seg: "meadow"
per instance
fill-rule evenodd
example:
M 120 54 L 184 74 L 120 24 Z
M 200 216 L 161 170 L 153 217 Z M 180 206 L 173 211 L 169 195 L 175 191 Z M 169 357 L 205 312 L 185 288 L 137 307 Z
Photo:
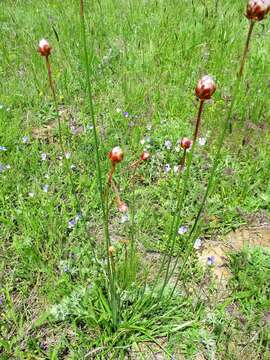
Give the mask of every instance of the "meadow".
M 239 73 L 250 22 L 245 16 L 247 0 L 46 0 L 2 0 L 0 12 L 0 202 L 0 359 L 194 359 L 270 359 L 270 253 L 269 249 L 270 203 L 270 130 L 270 40 L 269 14 L 260 21 L 255 21 L 243 74 Z M 244 246 L 226 254 L 225 267 L 230 276 L 218 279 L 214 270 L 216 254 L 209 252 L 205 262 L 200 261 L 202 252 L 214 238 L 218 246 L 240 229 L 247 228 L 252 225 L 268 227 L 266 246 Z M 205 74 L 211 75 L 216 83 L 216 91 L 204 101 L 198 136 L 193 137 L 201 101 L 194 92 L 198 82 Z M 39 40 L 46 38 L 53 49 L 48 57 L 38 53 Z M 123 155 L 115 162 L 110 153 L 116 147 L 121 147 Z M 183 138 L 193 139 L 187 152 L 180 144 Z M 48 81 L 48 59 L 53 82 Z

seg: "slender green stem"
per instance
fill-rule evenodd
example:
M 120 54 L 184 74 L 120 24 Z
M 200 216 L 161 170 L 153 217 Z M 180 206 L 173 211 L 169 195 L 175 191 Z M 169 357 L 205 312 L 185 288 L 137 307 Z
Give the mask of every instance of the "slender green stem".
M 99 144 L 97 132 L 97 128 L 95 119 L 93 103 L 92 94 L 92 87 L 91 82 L 89 61 L 87 49 L 86 36 L 85 22 L 84 13 L 84 4 L 83 0 L 80 0 L 80 15 L 81 23 L 82 37 L 84 53 L 84 59 L 86 75 L 86 86 L 89 104 L 92 124 L 93 128 L 94 140 L 96 159 L 97 178 L 100 196 L 102 211 L 103 216 L 104 228 L 106 243 L 106 249 L 108 256 L 109 260 L 109 255 L 108 251 L 110 244 L 110 239 L 109 234 L 108 223 L 105 206 L 103 198 L 103 188 L 101 167 L 100 163 Z M 109 262 L 108 260 L 108 269 L 110 269 Z
M 240 77 L 241 78 L 243 74 L 244 68 L 246 61 L 249 49 L 251 37 L 254 28 L 255 22 L 256 21 L 251 20 L 250 23 L 247 37 L 244 49 L 242 60 L 240 66 L 240 71 L 239 69 L 238 77 Z
M 168 260 L 166 266 L 166 271 L 164 281 L 161 290 L 160 295 L 160 299 L 162 296 L 169 279 L 168 276 L 173 255 L 176 239 L 177 230 L 180 224 L 181 214 L 188 189 L 188 182 L 190 175 L 190 170 L 193 156 L 195 147 L 195 142 L 193 142 L 191 150 L 189 154 L 187 163 L 187 167 L 184 174 L 183 186 L 181 194 L 178 198 L 178 202 L 172 223 L 172 226 L 170 231 L 169 248 L 169 256 L 165 253 L 163 259 L 168 256 Z M 165 260 L 163 260 L 161 266 L 158 275 L 159 277 L 163 269 L 162 269 L 165 264 Z
M 84 13 L 84 4 L 83 0 L 80 0 L 80 17 L 81 21 L 82 37 L 84 53 L 84 59 L 86 75 L 86 86 L 89 104 L 90 110 L 91 119 L 93 128 L 94 139 L 96 159 L 97 169 L 97 174 L 98 184 L 100 196 L 104 222 L 105 228 L 105 234 L 107 242 L 107 248 L 110 244 L 109 235 L 106 229 L 108 225 L 105 218 L 105 206 L 103 200 L 103 189 L 102 176 L 100 160 L 99 148 L 99 144 L 96 124 L 94 110 L 92 94 L 92 89 L 90 71 L 89 59 L 87 50 L 86 33 Z
M 225 121 L 224 122 L 223 127 L 218 140 L 218 145 L 216 153 L 210 175 L 207 187 L 202 201 L 198 212 L 192 227 L 187 241 L 188 243 L 188 248 L 183 262 L 179 272 L 173 289 L 170 296 L 171 297 L 174 293 L 183 271 L 190 255 L 193 250 L 193 235 L 196 230 L 203 210 L 208 197 L 212 189 L 212 186 L 214 182 L 216 171 L 220 161 L 222 148 L 225 138 L 231 119 L 232 113 L 236 99 L 237 92 L 238 92 L 241 79 L 242 78 L 238 77 L 236 83 L 234 92 L 231 104 Z M 175 264 L 169 278 L 171 277 L 180 257 L 181 252 L 179 251 L 176 257 Z
M 135 253 L 136 249 L 135 242 L 135 231 L 136 233 L 135 224 L 135 175 L 137 168 L 140 163 L 138 163 L 138 164 L 134 169 L 131 180 L 131 191 L 132 199 L 130 209 L 130 218 L 131 216 L 130 222 L 131 220 L 130 229 L 130 236 L 131 240 L 130 249 L 130 255 L 129 270 L 131 278 L 132 280 L 135 273 Z
M 181 173 L 184 169 L 185 164 L 186 160 L 187 149 L 184 149 L 184 153 L 183 156 L 180 161 L 179 166 L 179 172 Z
M 193 136 L 193 142 L 197 142 L 196 141 L 198 135 L 201 119 L 201 117 L 203 109 L 204 102 L 205 100 L 203 99 L 201 100 L 200 101 L 200 102 L 198 114 L 195 128 Z
M 78 212 L 82 215 L 80 203 L 76 192 L 75 185 L 73 179 L 72 173 L 69 164 L 69 162 L 65 155 L 64 145 L 63 140 L 62 129 L 61 120 L 58 108 L 58 104 L 56 94 L 55 87 L 53 82 L 52 75 L 51 65 L 49 60 L 49 56 L 45 56 L 46 62 L 46 64 L 48 73 L 48 77 L 50 86 L 52 92 L 56 113 L 57 114 L 58 128 L 59 140 L 62 156 L 66 170 L 68 174 L 72 190 L 76 203 L 77 212 Z
M 109 249 L 111 245 L 110 245 L 107 250 L 107 267 L 108 265 L 107 273 L 109 285 L 109 297 L 112 315 L 112 316 L 113 329 L 116 329 L 118 321 L 118 311 L 117 302 L 116 281 L 116 276 L 114 259 L 113 258 L 110 254 Z M 109 188 L 108 186 L 108 191 L 105 191 L 104 196 L 102 199 L 104 204 L 106 221 L 109 222 Z
M 245 63 L 246 63 L 248 53 L 250 45 L 251 37 L 254 28 L 255 22 L 256 21 L 251 20 L 250 23 L 247 37 L 246 42 L 244 48 L 242 59 L 240 64 L 240 68 L 238 73 L 237 76 L 238 79 L 241 79 L 243 75 Z M 232 121 L 230 120 L 228 125 L 229 127 L 229 132 L 232 133 Z
M 188 189 L 188 183 L 190 175 L 190 172 L 193 156 L 195 149 L 197 137 L 201 120 L 202 112 L 203 110 L 204 100 L 201 100 L 200 103 L 197 118 L 196 125 L 193 137 L 193 141 L 190 153 L 189 154 L 187 163 L 187 167 L 184 174 L 183 186 L 181 194 L 178 198 L 178 202 L 176 208 L 170 232 L 169 245 L 170 251 L 166 267 L 166 271 L 164 281 L 161 290 L 160 294 L 160 298 L 162 297 L 164 290 L 169 280 L 169 274 L 176 240 L 177 230 L 180 224 L 181 215 L 185 200 Z M 165 263 L 165 259 L 166 253 L 165 254 L 161 266 L 159 270 L 158 276 L 160 276 L 163 267 Z
M 109 230 L 108 211 L 107 200 L 104 204 L 102 177 L 98 138 L 97 129 L 94 111 L 92 92 L 92 88 L 90 72 L 90 67 L 88 54 L 87 50 L 86 31 L 84 9 L 84 1 L 80 0 L 80 15 L 82 38 L 84 54 L 84 61 L 86 76 L 86 86 L 89 104 L 94 137 L 94 145 L 96 157 L 96 164 L 98 185 L 99 191 L 102 210 L 102 214 L 104 227 L 105 244 L 106 252 L 108 277 L 110 286 L 110 292 L 112 311 L 113 314 L 117 313 L 116 286 L 114 277 L 112 273 L 110 261 L 109 251 L 109 247 L 111 243 L 110 238 Z M 113 315 L 113 325 L 116 326 L 117 316 Z

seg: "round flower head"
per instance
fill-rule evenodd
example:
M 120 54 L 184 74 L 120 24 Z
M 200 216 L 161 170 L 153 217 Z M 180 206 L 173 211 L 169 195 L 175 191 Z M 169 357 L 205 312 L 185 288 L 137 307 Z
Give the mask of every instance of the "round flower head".
M 264 19 L 270 10 L 270 1 L 268 0 L 249 0 L 247 5 L 246 12 L 246 16 L 249 20 L 256 21 L 260 21 Z
M 195 92 L 197 97 L 202 100 L 210 99 L 215 91 L 216 89 L 216 85 L 213 79 L 213 78 L 208 75 L 204 76 L 199 80 L 199 81 L 196 88 L 195 87 Z
M 110 160 L 114 163 L 118 163 L 122 161 L 124 156 L 122 149 L 118 146 L 116 147 L 114 147 L 110 153 L 108 155 Z
M 141 154 L 140 159 L 143 161 L 145 161 L 149 159 L 150 155 L 150 153 L 146 151 L 145 151 Z
M 181 148 L 185 150 L 186 150 L 190 149 L 191 145 L 191 140 L 187 138 L 184 137 L 181 141 L 180 144 Z
M 48 57 L 51 53 L 52 49 L 47 40 L 43 39 L 41 40 L 40 40 L 38 48 L 39 53 L 43 56 Z
M 119 205 L 118 210 L 123 213 L 128 212 L 128 206 L 123 202 L 122 201 Z

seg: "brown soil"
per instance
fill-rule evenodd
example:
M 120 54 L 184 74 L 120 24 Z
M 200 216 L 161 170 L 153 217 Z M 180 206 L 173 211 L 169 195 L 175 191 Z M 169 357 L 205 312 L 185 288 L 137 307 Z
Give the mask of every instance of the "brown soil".
M 234 251 L 239 251 L 246 247 L 251 248 L 257 247 L 270 248 L 270 223 L 268 220 L 262 221 L 261 217 L 257 219 L 257 221 L 252 218 L 249 225 L 238 229 L 229 233 L 224 237 L 217 240 L 206 241 L 198 257 L 200 261 L 203 265 L 207 265 L 207 258 L 213 256 L 214 258 L 214 263 L 212 266 L 213 271 L 218 281 L 222 282 L 227 280 L 230 274 L 227 264 L 228 260 L 228 253 Z

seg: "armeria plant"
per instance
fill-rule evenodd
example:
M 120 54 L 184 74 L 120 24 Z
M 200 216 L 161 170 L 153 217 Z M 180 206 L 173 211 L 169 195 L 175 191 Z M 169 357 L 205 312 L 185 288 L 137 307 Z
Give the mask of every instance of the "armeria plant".
M 140 317 L 135 314 L 142 304 L 147 302 L 152 312 L 155 305 L 161 302 L 170 281 L 178 265 L 181 257 L 182 261 L 175 281 L 170 291 L 169 299 L 173 298 L 176 289 L 189 258 L 193 250 L 194 241 L 197 233 L 199 221 L 207 200 L 212 190 L 221 156 L 221 151 L 230 123 L 236 97 L 246 61 L 252 33 L 255 23 L 264 19 L 270 10 L 270 0 L 248 0 L 246 15 L 250 22 L 248 34 L 238 74 L 236 79 L 231 103 L 229 107 L 227 116 L 223 123 L 220 134 L 217 141 L 214 158 L 207 186 L 196 216 L 187 237 L 184 253 L 177 246 L 177 233 L 190 187 L 190 180 L 193 161 L 205 103 L 213 97 L 216 90 L 216 84 L 212 77 L 206 74 L 199 80 L 194 92 L 199 101 L 199 105 L 196 123 L 192 137 L 182 139 L 179 145 L 184 152 L 179 160 L 178 173 L 176 189 L 177 199 L 169 232 L 166 237 L 166 244 L 163 258 L 155 279 L 154 283 L 150 284 L 152 300 L 150 302 L 144 301 L 143 297 L 149 284 L 145 283 L 138 292 L 141 298 L 136 303 L 132 310 L 134 318 L 140 321 Z M 131 226 L 134 230 L 135 199 L 133 195 L 133 203 L 129 207 L 123 199 L 115 179 L 115 174 L 124 157 L 122 149 L 117 145 L 107 154 L 111 165 L 105 182 L 102 172 L 98 131 L 94 111 L 91 81 L 91 68 L 89 60 L 86 36 L 84 0 L 79 0 L 80 10 L 82 45 L 84 56 L 85 76 L 87 101 L 90 111 L 93 128 L 93 132 L 96 160 L 96 169 L 104 231 L 104 241 L 106 264 L 106 280 L 105 289 L 99 291 L 104 307 L 109 311 L 112 332 L 115 332 L 122 325 L 123 315 L 123 303 L 122 298 L 124 291 L 129 284 L 125 281 L 121 283 L 119 273 L 120 264 L 118 262 L 121 258 L 117 253 L 117 246 L 111 242 L 109 228 L 109 217 L 110 205 L 109 200 L 112 194 L 116 201 L 118 211 L 125 213 L 131 212 L 132 217 Z M 58 106 L 55 88 L 52 78 L 50 59 L 52 48 L 44 38 L 39 45 L 39 53 L 45 57 L 50 85 L 57 112 L 58 120 L 59 140 L 64 160 L 65 158 L 64 145 L 62 135 L 61 121 L 58 110 Z M 124 241 L 124 261 L 125 271 L 128 272 L 134 265 L 133 261 L 136 249 L 134 231 L 130 232 L 131 241 Z M 137 159 L 122 171 L 126 172 L 131 171 L 130 181 L 132 188 L 134 185 L 134 175 L 139 166 L 150 158 L 150 154 L 145 150 Z M 69 175 L 73 191 L 79 211 L 81 210 L 68 162 L 66 162 L 66 169 Z M 158 288 L 158 299 L 152 296 Z M 133 331 L 141 329 L 134 325 Z
M 249 20 L 249 25 L 248 32 L 243 52 L 239 70 L 237 74 L 237 78 L 234 89 L 233 98 L 229 112 L 232 111 L 237 93 L 242 79 L 247 58 L 251 42 L 253 32 L 255 24 L 265 19 L 270 10 L 270 0 L 248 0 L 245 13 L 246 18 Z M 232 122 L 229 118 L 228 125 L 231 133 L 232 131 Z
M 238 76 L 242 77 L 246 60 L 250 44 L 251 38 L 255 23 L 264 19 L 267 15 L 270 10 L 270 0 L 249 0 L 247 6 L 245 15 L 249 21 L 249 28 L 245 46 Z
M 176 266 L 181 253 L 179 250 L 173 270 L 170 269 L 174 253 L 178 229 L 180 224 L 182 213 L 184 206 L 186 197 L 188 193 L 188 188 L 193 155 L 194 154 L 201 121 L 203 108 L 206 100 L 210 100 L 216 90 L 216 85 L 212 77 L 205 75 L 199 81 L 195 89 L 195 93 L 199 101 L 199 106 L 195 128 L 193 135 L 193 142 L 186 138 L 182 139 L 181 146 L 184 150 L 184 155 L 182 161 L 182 169 L 186 156 L 186 151 L 190 149 L 188 156 L 186 167 L 183 177 L 182 189 L 179 186 L 182 173 L 180 171 L 179 173 L 177 189 L 177 203 L 173 218 L 171 225 L 169 237 L 167 241 L 167 246 L 155 284 L 159 282 L 159 277 L 162 272 L 165 265 L 166 265 L 165 275 L 163 285 L 161 289 L 160 296 L 162 297 L 164 290 L 168 283 Z
M 58 107 L 58 103 L 55 86 L 53 79 L 52 73 L 52 69 L 50 60 L 50 56 L 52 52 L 52 47 L 46 39 L 41 39 L 38 46 L 38 51 L 43 58 L 44 56 L 46 64 L 49 83 L 53 98 L 58 124 L 58 129 L 59 141 L 60 147 L 66 170 L 68 174 L 73 193 L 76 203 L 76 208 L 78 213 L 81 214 L 81 208 L 79 200 L 76 191 L 70 167 L 69 159 L 66 155 L 64 144 L 62 127 L 61 120 Z

